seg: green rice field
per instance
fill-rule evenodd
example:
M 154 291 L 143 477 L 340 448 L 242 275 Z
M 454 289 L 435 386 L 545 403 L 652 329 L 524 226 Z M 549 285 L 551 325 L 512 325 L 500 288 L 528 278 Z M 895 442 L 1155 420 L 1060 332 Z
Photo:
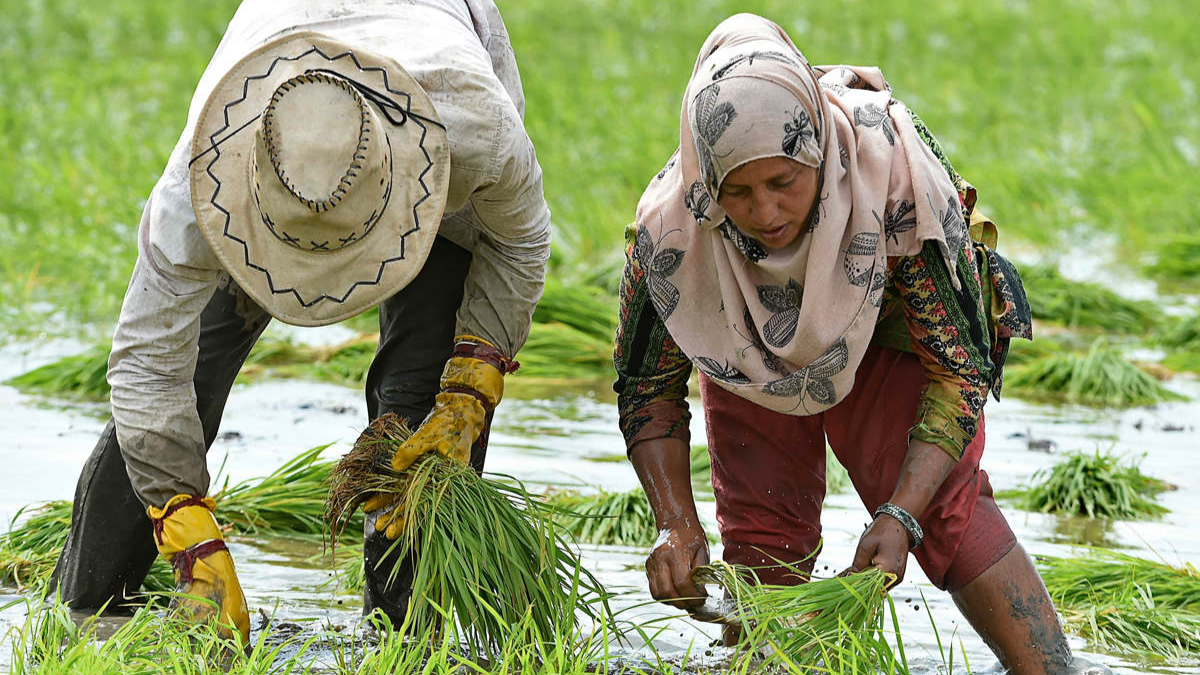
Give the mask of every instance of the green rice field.
M 254 649 L 236 658 L 212 631 L 187 631 L 154 606 L 129 618 L 91 620 L 37 599 L 65 537 L 76 476 L 108 415 L 105 373 L 110 339 L 134 259 L 141 208 L 185 122 L 191 93 L 238 2 L 0 0 L 0 302 L 0 427 L 9 431 L 0 456 L 0 669 L 19 674 L 204 672 L 257 673 L 713 673 L 774 672 L 912 675 L 1005 672 L 944 594 L 910 561 L 907 579 L 884 595 L 879 578 L 839 581 L 867 517 L 845 471 L 831 459 L 814 588 L 791 596 L 757 594 L 714 566 L 710 593 L 723 581 L 755 607 L 752 648 L 714 647 L 720 626 L 693 621 L 649 597 L 643 563 L 658 534 L 617 428 L 611 357 L 624 234 L 642 190 L 677 146 L 681 96 L 700 44 L 719 20 L 740 11 L 761 13 L 784 27 L 813 64 L 879 65 L 898 98 L 920 113 L 1000 229 L 1000 250 L 1022 269 L 1035 318 L 1035 342 L 1012 345 L 1002 401 L 988 403 L 984 466 L 1012 528 L 1039 563 L 1074 650 L 1121 673 L 1200 673 L 1200 505 L 1200 262 L 1200 65 L 1193 0 L 951 0 L 940 2 L 851 0 L 819 6 L 779 1 L 497 0 L 512 37 L 527 100 L 526 126 L 543 168 L 555 235 L 546 292 L 493 426 L 486 478 L 547 509 L 545 540 L 571 545 L 556 574 L 579 580 L 576 617 L 588 618 L 600 592 L 616 621 L 553 621 L 509 614 L 423 625 L 414 637 L 361 618 L 360 516 L 333 551 L 322 516 L 328 473 L 367 421 L 361 391 L 377 340 L 374 311 L 324 332 L 271 327 L 242 370 L 209 462 L 252 613 Z M 714 562 L 721 549 L 697 389 L 692 387 L 693 486 Z M 792 600 L 842 608 L 855 626 L 822 620 L 799 632 L 783 606 Z M 488 627 L 485 656 L 460 648 L 481 624 Z M 146 590 L 169 590 L 169 569 L 158 561 Z

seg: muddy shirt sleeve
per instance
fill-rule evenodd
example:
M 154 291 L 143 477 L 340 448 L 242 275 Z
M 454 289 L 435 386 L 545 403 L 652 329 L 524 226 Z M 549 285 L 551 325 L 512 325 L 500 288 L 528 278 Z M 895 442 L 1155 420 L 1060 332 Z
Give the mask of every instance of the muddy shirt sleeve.
M 203 431 L 198 414 L 193 379 L 196 366 L 201 314 L 222 277 L 221 268 L 199 232 L 191 208 L 184 168 L 182 182 L 169 168 L 147 201 L 139 229 L 138 256 L 114 335 L 108 373 L 116 433 L 135 492 L 145 504 L 161 506 L 175 494 L 205 494 L 209 484 Z
M 914 425 L 910 431 L 911 437 L 937 445 L 958 460 L 976 434 L 991 379 L 987 328 L 973 246 L 968 241 L 960 252 L 957 267 L 961 289 L 955 290 L 947 265 L 934 242 L 927 242 L 919 255 L 889 258 L 890 283 L 901 304 L 912 350 L 924 366 L 929 385 L 922 395 Z
M 672 338 L 651 302 L 645 273 L 632 254 L 637 232 L 630 226 L 626 231 L 626 262 L 620 287 L 620 305 L 614 357 L 617 379 L 613 387 L 618 395 L 619 422 L 628 451 L 639 441 L 663 438 L 680 438 L 685 444 L 690 441 L 690 414 L 686 399 L 692 364 Z

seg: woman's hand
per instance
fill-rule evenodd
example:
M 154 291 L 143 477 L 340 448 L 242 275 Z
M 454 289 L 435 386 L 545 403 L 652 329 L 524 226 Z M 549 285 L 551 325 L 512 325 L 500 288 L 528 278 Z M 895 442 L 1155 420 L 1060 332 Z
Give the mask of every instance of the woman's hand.
M 692 581 L 691 574 L 692 570 L 709 562 L 708 546 L 704 530 L 695 519 L 687 516 L 664 522 L 654 547 L 646 560 L 646 571 L 651 595 L 654 599 L 682 609 L 702 604 L 707 595 L 702 586 L 698 586 Z
M 860 539 L 852 564 L 843 574 L 861 571 L 870 567 L 877 567 L 886 573 L 894 575 L 895 579 L 889 586 L 894 586 L 903 580 L 909 552 L 910 541 L 908 532 L 896 519 L 881 513 L 866 529 Z

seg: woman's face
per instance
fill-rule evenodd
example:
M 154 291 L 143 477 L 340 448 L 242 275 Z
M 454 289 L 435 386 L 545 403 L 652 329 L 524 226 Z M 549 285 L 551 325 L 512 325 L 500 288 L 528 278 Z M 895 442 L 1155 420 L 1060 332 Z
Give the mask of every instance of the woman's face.
M 720 188 L 718 202 L 741 230 L 769 248 L 780 249 L 792 243 L 806 226 L 818 191 L 818 171 L 787 157 L 777 156 L 753 160 L 736 168 L 727 175 Z

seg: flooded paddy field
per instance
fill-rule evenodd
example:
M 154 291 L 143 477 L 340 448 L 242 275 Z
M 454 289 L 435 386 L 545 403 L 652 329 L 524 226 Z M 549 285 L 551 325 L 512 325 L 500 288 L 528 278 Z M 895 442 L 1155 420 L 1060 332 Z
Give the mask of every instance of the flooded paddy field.
M 1176 485 L 1159 499 L 1170 512 L 1158 519 L 1134 522 L 1065 517 L 1024 512 L 1002 503 L 1011 524 L 1030 553 L 1069 557 L 1080 543 L 1104 547 L 1173 564 L 1200 564 L 1200 471 L 1200 384 L 1177 377 L 1170 386 L 1194 400 L 1122 411 L 1035 404 L 1009 398 L 986 406 L 988 445 L 983 464 L 997 490 L 1017 488 L 1068 450 L 1109 450 L 1140 461 L 1143 472 Z M 624 452 L 614 404 L 602 381 L 590 386 L 532 386 L 515 379 L 494 420 L 487 470 L 517 477 L 537 492 L 545 487 L 600 487 L 614 492 L 638 486 L 632 466 L 616 459 Z M 367 418 L 360 390 L 288 379 L 236 386 L 209 458 L 210 470 L 235 481 L 268 474 L 301 451 L 320 444 L 333 443 L 324 453 L 332 458 L 347 450 Z M 71 498 L 78 470 L 106 420 L 105 405 L 68 403 L 28 396 L 0 385 L 0 422 L 9 432 L 0 451 L 4 490 L 0 491 L 0 518 L 6 523 L 27 503 Z M 338 591 L 332 571 L 312 561 L 322 551 L 320 542 L 236 536 L 230 544 L 252 612 L 294 626 L 291 630 L 318 631 L 332 626 L 349 635 L 359 628 L 361 598 Z M 893 591 L 907 654 L 917 673 L 945 672 L 938 642 L 955 649 L 957 665 L 965 652 L 973 673 L 1002 673 L 992 654 L 959 616 L 948 595 L 933 588 L 910 558 L 906 580 Z M 635 548 L 583 546 L 585 565 L 614 593 L 621 618 L 640 622 L 661 619 L 663 628 L 651 645 L 661 657 L 682 657 L 689 649 L 703 652 L 718 634 L 717 627 L 680 618 L 669 608 L 651 603 L 642 566 L 647 551 Z M 817 561 L 817 574 L 832 574 L 847 566 L 868 516 L 852 492 L 829 495 L 823 519 L 825 546 Z M 0 381 L 71 351 L 69 344 L 53 350 L 5 348 Z M 1119 672 L 1200 673 L 1200 665 L 1157 668 L 1109 654 L 1092 654 Z M 0 635 L 24 620 L 25 605 L 19 604 L 0 613 Z M 697 494 L 705 527 L 715 534 L 714 504 Z M 1029 450 L 1028 435 L 1054 441 L 1057 454 Z M 692 428 L 694 442 L 704 442 L 703 420 L 696 400 Z M 7 668 L 12 646 L 6 638 L 0 646 L 0 669 Z M 651 652 L 645 644 L 622 647 L 633 658 Z M 12 589 L 0 589 L 0 606 L 19 597 Z M 1072 637 L 1075 651 L 1087 653 L 1083 640 Z M 320 648 L 304 657 L 321 661 Z M 713 558 L 720 557 L 719 543 L 710 550 Z M 266 622 L 254 619 L 256 630 Z

